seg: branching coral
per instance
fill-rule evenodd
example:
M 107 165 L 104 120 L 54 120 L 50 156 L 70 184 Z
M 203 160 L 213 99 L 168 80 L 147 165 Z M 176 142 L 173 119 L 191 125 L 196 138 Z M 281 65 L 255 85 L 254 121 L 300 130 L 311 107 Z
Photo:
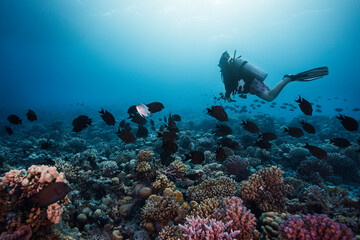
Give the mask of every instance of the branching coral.
M 313 215 L 307 214 L 309 215 L 296 216 L 292 216 L 288 219 L 282 223 L 281 227 L 280 234 L 283 240 L 297 240 L 318 239 L 327 240 L 350 239 L 355 239 L 351 230 L 345 226 L 347 225 L 337 223 L 332 220 L 327 216 L 322 214 L 317 214 Z
M 194 215 L 192 218 L 186 218 L 187 222 L 183 225 L 178 226 L 185 232 L 184 236 L 188 239 L 199 240 L 231 240 L 235 238 L 240 234 L 240 230 L 234 231 L 227 231 L 228 227 L 232 222 L 232 221 L 225 223 L 221 221 L 218 221 L 214 219 L 207 219 L 209 218 L 201 219 L 198 215 L 195 219 Z
M 207 198 L 218 197 L 222 197 L 233 196 L 236 192 L 237 183 L 231 179 L 226 177 L 221 177 L 215 179 L 207 180 L 198 185 L 190 187 L 189 186 L 188 193 L 188 197 L 192 200 L 196 201 L 200 201 L 205 199 Z
M 291 190 L 291 186 L 284 184 L 282 176 L 283 172 L 277 166 L 273 166 L 269 168 L 262 168 L 256 173 L 250 176 L 249 180 L 242 183 L 240 187 L 240 194 L 244 200 L 249 200 L 253 201 L 264 211 L 268 211 L 283 210 L 285 205 L 285 197 Z
M 186 240 L 185 236 L 184 235 L 185 232 L 180 228 L 176 226 L 167 226 L 162 229 L 162 230 L 159 234 L 159 240 Z

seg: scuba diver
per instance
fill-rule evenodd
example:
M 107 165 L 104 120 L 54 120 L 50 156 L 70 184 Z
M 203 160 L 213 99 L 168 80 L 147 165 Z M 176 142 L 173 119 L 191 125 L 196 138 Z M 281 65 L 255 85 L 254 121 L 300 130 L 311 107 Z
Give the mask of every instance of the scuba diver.
M 236 102 L 231 98 L 231 94 L 239 94 L 240 97 L 247 98 L 244 94 L 248 93 L 256 95 L 262 99 L 270 102 L 276 98 L 284 87 L 289 83 L 295 81 L 311 81 L 322 77 L 328 75 L 328 67 L 321 67 L 313 69 L 300 73 L 292 75 L 285 75 L 281 81 L 272 89 L 265 85 L 264 81 L 268 74 L 240 57 L 236 57 L 236 50 L 232 59 L 227 51 L 222 54 L 218 65 L 220 68 L 222 79 L 225 86 L 225 95 L 220 93 L 221 98 L 231 102 Z

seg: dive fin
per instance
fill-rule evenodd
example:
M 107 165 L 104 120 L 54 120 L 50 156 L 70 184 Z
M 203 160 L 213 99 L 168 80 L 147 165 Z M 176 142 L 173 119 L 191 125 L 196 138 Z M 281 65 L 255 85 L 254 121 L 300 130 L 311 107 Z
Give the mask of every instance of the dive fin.
M 316 68 L 306 71 L 293 75 L 286 75 L 283 77 L 289 77 L 294 81 L 311 81 L 325 76 L 328 75 L 329 71 L 328 72 L 328 67 L 324 66 L 326 67 L 320 67 Z

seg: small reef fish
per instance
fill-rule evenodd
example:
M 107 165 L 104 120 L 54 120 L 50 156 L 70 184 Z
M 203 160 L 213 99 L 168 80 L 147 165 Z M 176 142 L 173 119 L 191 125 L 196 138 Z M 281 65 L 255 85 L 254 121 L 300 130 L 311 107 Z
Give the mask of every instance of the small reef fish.
M 125 129 L 121 130 L 120 127 L 116 133 L 119 137 L 122 140 L 126 143 L 131 143 L 135 142 L 135 138 L 134 136 L 129 130 Z
M 258 139 L 255 143 L 256 146 L 262 149 L 266 149 L 267 150 L 271 149 L 271 144 L 268 140 L 261 138 L 262 139 Z
M 138 125 L 138 129 L 136 135 L 137 138 L 147 138 L 148 136 L 148 129 L 145 127 L 141 125 Z
M 271 132 L 263 132 L 265 133 L 260 133 L 259 136 L 259 138 L 269 141 L 271 141 L 277 139 L 277 138 L 276 134 L 275 134 Z
M 211 108 L 207 108 L 207 114 L 208 114 L 221 122 L 228 121 L 228 116 L 225 111 L 223 107 L 218 105 L 216 106 L 212 106 Z
M 308 123 L 303 120 L 299 123 L 303 126 L 302 127 L 304 130 L 305 131 L 310 134 L 315 134 L 315 129 L 312 125 Z
M 284 133 L 286 133 L 290 136 L 298 138 L 304 135 L 302 130 L 300 128 L 294 127 L 285 127 L 284 129 Z
M 152 113 L 160 112 L 160 111 L 164 109 L 164 105 L 162 103 L 158 102 L 153 102 L 146 105 L 147 106 L 149 111 Z
M 87 116 L 83 115 L 80 115 L 80 116 L 74 119 L 72 123 L 73 127 L 73 131 L 76 132 L 80 132 L 84 129 L 89 125 L 91 126 L 92 124 L 92 119 Z
M 204 153 L 200 151 L 193 151 L 191 152 L 189 153 L 191 154 L 187 154 L 185 155 L 185 159 L 184 161 L 190 160 L 191 159 L 190 163 L 196 164 L 200 164 L 204 161 L 205 157 L 204 159 Z
M 102 108 L 101 111 L 98 112 L 100 113 L 102 118 L 105 122 L 106 124 L 111 126 L 115 125 L 115 119 L 113 115 L 111 113 L 106 110 L 104 111 Z
M 339 147 L 345 148 L 351 145 L 350 141 L 344 138 L 335 138 L 331 139 L 328 140 L 330 140 L 330 144 L 332 144 Z
M 15 125 L 20 124 L 22 123 L 22 119 L 21 119 L 16 115 L 9 115 L 7 118 L 7 120 L 11 123 Z
M 34 121 L 37 120 L 37 116 L 34 111 L 29 109 L 26 115 L 28 120 L 30 121 Z
M 327 157 L 327 152 L 324 150 L 316 146 L 311 145 L 310 146 L 307 142 L 305 146 L 303 146 L 303 147 L 309 150 L 312 155 L 321 160 L 325 160 Z
M 231 128 L 225 125 L 220 124 L 219 126 L 217 123 L 216 128 L 214 131 L 211 132 L 217 136 L 222 136 L 231 135 L 232 133 L 232 132 Z
M 47 141 L 41 144 L 41 149 L 46 150 L 48 149 L 52 146 L 52 142 L 49 140 L 47 140 Z
M 136 104 L 136 109 L 139 114 L 140 114 L 140 116 L 145 118 L 150 116 L 151 114 L 149 110 L 148 106 L 144 105 L 146 104 L 140 103 L 137 106 Z
M 339 114 L 339 116 L 337 116 L 337 119 L 339 119 L 344 128 L 349 131 L 357 131 L 359 126 L 357 121 L 354 118 L 347 116 Z
M 294 101 L 300 104 L 299 105 L 299 106 L 301 110 L 305 115 L 309 115 L 310 116 L 312 115 L 312 111 L 313 111 L 311 103 L 309 102 L 305 99 L 300 96 L 299 95 L 299 99 Z
M 34 204 L 40 207 L 45 207 L 58 201 L 64 198 L 71 190 L 71 189 L 66 183 L 62 182 L 56 182 L 50 184 L 43 189 L 32 197 L 30 199 Z
M 219 146 L 218 146 L 215 153 L 216 153 L 216 160 L 220 162 L 223 162 L 226 158 L 225 149 L 223 147 Z
M 259 130 L 258 126 L 254 123 L 250 121 L 244 121 L 243 119 L 243 122 L 241 124 L 245 130 L 251 133 L 258 133 L 259 131 Z
M 5 126 L 5 129 L 8 134 L 8 135 L 12 135 L 13 134 L 13 130 L 8 126 Z

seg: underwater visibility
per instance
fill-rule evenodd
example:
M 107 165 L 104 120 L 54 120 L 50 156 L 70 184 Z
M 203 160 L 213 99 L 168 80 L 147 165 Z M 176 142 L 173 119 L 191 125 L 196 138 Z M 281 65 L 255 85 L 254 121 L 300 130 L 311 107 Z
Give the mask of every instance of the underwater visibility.
M 2 0 L 0 4 L 0 240 L 232 240 L 337 240 L 360 239 L 360 74 L 360 2 L 356 0 L 295 0 L 291 1 L 275 0 L 201 0 L 197 1 L 151 0 L 52 0 L 24 1 Z

